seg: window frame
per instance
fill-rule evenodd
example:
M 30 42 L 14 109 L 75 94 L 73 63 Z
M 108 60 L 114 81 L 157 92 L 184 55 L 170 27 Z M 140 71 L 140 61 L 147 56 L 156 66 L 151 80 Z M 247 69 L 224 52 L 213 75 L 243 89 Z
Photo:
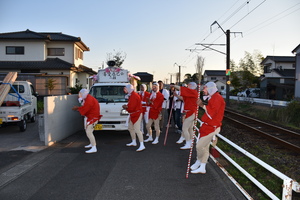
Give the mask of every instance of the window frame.
M 6 55 L 24 55 L 25 53 L 25 47 L 23 46 L 6 46 Z M 9 53 L 11 52 L 7 50 L 10 48 L 14 48 L 13 49 L 14 52 L 13 52 Z
M 47 48 L 47 56 L 65 56 L 65 48 Z M 62 53 L 58 51 L 63 50 L 63 52 Z M 52 53 L 54 54 L 49 54 Z

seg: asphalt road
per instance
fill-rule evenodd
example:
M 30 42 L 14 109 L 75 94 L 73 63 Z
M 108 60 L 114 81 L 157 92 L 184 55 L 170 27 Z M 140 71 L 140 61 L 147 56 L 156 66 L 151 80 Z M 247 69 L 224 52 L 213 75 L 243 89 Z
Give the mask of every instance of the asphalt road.
M 159 144 L 145 143 L 146 149 L 141 152 L 136 152 L 137 147 L 127 147 L 126 143 L 130 143 L 130 135 L 126 132 L 95 132 L 98 150 L 96 154 L 86 154 L 83 146 L 88 144 L 88 140 L 83 131 L 79 132 L 52 146 L 40 151 L 27 151 L 33 147 L 37 147 L 42 143 L 37 142 L 39 136 L 35 133 L 37 124 L 29 124 L 28 130 L 23 133 L 18 133 L 18 128 L 7 127 L 3 130 L 10 130 L 11 134 L 1 132 L 0 137 L 2 153 L 6 151 L 6 155 L 0 154 L 1 163 L 11 156 L 9 154 L 15 153 L 16 158 L 0 167 L 0 200 L 21 200 L 25 199 L 36 200 L 51 199 L 60 200 L 72 199 L 76 200 L 91 199 L 109 200 L 122 199 L 141 199 L 145 200 L 168 199 L 229 199 L 245 199 L 242 195 L 212 161 L 208 162 L 206 174 L 189 174 L 189 178 L 185 179 L 189 150 L 179 150 L 180 145 L 175 143 L 179 137 L 174 129 L 170 129 L 166 146 L 163 145 L 165 129 L 161 136 Z M 6 138 L 7 143 L 13 143 L 2 147 L 2 137 L 4 136 L 12 136 L 11 140 Z M 27 143 L 17 142 L 22 136 L 27 136 Z M 195 152 L 193 152 L 193 162 L 195 159 Z M 19 148 L 23 150 L 14 151 Z

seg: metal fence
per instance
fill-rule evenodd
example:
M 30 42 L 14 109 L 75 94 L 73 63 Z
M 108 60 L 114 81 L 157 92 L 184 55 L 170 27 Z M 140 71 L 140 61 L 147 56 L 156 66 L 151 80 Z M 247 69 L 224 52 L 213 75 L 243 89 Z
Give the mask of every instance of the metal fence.
M 220 134 L 217 134 L 217 137 L 221 139 L 225 142 L 230 145 L 243 154 L 267 170 L 275 175 L 279 178 L 283 180 L 282 191 L 282 200 L 292 200 L 292 192 L 294 191 L 298 193 L 300 193 L 300 184 L 274 168 L 266 163 L 245 150 L 229 140 L 225 137 Z M 229 156 L 221 149 L 217 146 L 213 147 L 227 160 L 231 163 L 261 190 L 272 199 L 276 200 L 280 199 L 275 195 L 254 177 L 244 169 Z M 250 194 L 247 193 L 243 188 L 226 170 L 211 154 L 210 157 L 220 168 L 236 186 L 243 194 L 247 199 L 253 199 Z M 195 128 L 198 132 L 199 134 L 199 130 L 196 126 Z M 198 118 L 199 123 L 201 122 Z
M 230 96 L 230 99 L 238 101 L 243 101 L 253 103 L 266 104 L 271 106 L 269 107 L 278 106 L 283 106 L 283 107 L 287 106 L 289 102 L 287 101 L 274 100 L 266 99 L 256 98 L 246 97 Z M 222 96 L 225 98 L 225 95 Z

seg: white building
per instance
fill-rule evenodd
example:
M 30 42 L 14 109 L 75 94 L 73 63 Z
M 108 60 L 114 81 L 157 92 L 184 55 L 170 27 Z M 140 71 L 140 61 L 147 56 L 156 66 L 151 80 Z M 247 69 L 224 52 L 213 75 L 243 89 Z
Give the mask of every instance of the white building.
M 59 95 L 68 93 L 70 87 L 75 87 L 75 85 L 82 85 L 83 88 L 89 88 L 91 85 L 90 76 L 97 73 L 90 68 L 83 65 L 83 56 L 85 51 L 89 51 L 89 48 L 82 42 L 81 38 L 68 35 L 56 32 L 35 32 L 27 29 L 26 31 L 4 33 L 0 33 L 0 80 L 2 80 L 8 72 L 13 71 L 18 72 L 18 80 L 30 80 L 33 84 L 40 95 L 49 95 L 49 90 L 44 86 L 49 79 L 55 80 L 55 87 L 51 94 L 54 95 Z

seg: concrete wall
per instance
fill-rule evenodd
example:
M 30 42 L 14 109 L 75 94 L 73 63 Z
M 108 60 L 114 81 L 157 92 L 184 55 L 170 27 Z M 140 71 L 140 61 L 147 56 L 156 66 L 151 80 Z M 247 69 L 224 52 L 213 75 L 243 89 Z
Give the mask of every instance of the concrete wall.
M 63 95 L 61 96 L 54 96 L 44 97 L 44 130 L 45 146 L 49 146 L 53 144 L 58 141 L 60 141 L 77 132 L 78 131 L 83 130 L 83 118 L 78 111 L 73 111 L 72 108 L 75 105 L 79 105 L 78 100 L 78 95 Z

